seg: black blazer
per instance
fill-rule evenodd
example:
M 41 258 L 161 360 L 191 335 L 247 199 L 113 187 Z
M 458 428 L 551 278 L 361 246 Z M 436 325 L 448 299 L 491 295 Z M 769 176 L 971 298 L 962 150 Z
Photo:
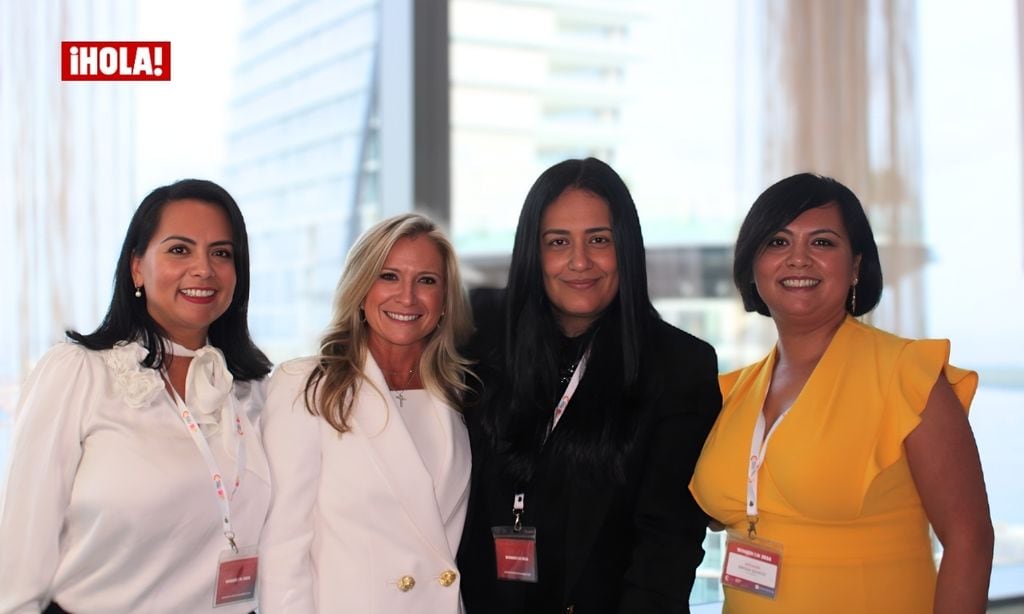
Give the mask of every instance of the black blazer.
M 620 411 L 631 412 L 624 481 L 583 479 L 566 474 L 562 460 L 542 449 L 533 481 L 528 484 L 524 524 L 538 527 L 539 583 L 535 584 L 498 580 L 491 527 L 511 524 L 513 494 L 523 488 L 502 473 L 505 458 L 494 450 L 482 433 L 478 411 L 471 406 L 465 411 L 473 453 L 473 471 L 468 514 L 458 556 L 463 597 L 468 614 L 626 613 L 630 614 L 688 612 L 688 599 L 703 552 L 701 547 L 708 520 L 688 491 L 688 484 L 705 439 L 721 407 L 715 351 L 708 344 L 659 320 L 646 335 L 637 400 Z M 551 438 L 584 418 L 589 406 L 621 397 L 621 356 L 598 355 L 596 346 L 579 387 Z M 499 361 L 503 321 L 503 292 L 476 291 L 472 297 L 477 331 L 470 353 L 479 361 L 482 387 L 502 368 Z

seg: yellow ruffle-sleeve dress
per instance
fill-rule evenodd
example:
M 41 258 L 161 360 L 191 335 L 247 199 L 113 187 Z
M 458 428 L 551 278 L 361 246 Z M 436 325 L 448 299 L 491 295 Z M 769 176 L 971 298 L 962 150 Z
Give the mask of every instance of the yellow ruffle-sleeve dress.
M 902 442 L 916 427 L 938 375 L 944 372 L 966 411 L 977 388 L 977 374 L 948 365 L 949 341 L 904 339 L 869 326 L 849 317 L 841 326 L 798 397 L 770 439 L 758 477 L 758 537 L 782 544 L 782 553 L 776 597 L 772 599 L 726 587 L 724 613 L 904 613 L 931 612 L 936 575 L 926 517 L 910 472 Z M 774 350 L 760 362 L 720 377 L 724 407 L 704 446 L 690 486 L 698 503 L 714 519 L 745 534 L 747 523 L 745 508 L 747 470 L 752 434 L 770 384 L 776 354 Z

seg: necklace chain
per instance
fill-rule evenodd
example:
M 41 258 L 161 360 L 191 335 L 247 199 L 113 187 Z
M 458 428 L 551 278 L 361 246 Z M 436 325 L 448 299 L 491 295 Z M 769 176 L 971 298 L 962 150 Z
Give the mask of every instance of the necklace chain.
M 416 373 L 416 369 L 408 369 L 408 375 L 404 384 L 400 389 L 407 389 L 411 383 Z M 396 371 L 390 370 L 385 372 L 393 376 L 397 376 L 404 372 L 400 371 Z M 392 390 L 400 388 L 397 386 L 392 386 Z
M 416 369 L 410 369 L 408 377 L 403 387 L 396 393 L 394 387 L 391 387 L 391 393 L 398 402 L 400 407 L 404 407 L 404 402 L 406 399 L 403 392 L 406 389 L 408 389 L 416 373 Z M 387 371 L 388 374 L 397 375 L 401 373 L 400 371 Z

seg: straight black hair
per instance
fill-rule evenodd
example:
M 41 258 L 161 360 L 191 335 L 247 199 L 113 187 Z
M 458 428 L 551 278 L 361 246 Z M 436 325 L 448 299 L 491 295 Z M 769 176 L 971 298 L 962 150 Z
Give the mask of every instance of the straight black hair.
M 98 328 L 88 335 L 72 330 L 65 331 L 70 339 L 92 350 L 108 349 L 121 342 L 137 341 L 150 351 L 142 363 L 146 368 L 161 368 L 166 352 L 165 341 L 166 333 L 148 312 L 145 299 L 134 297 L 135 289 L 131 272 L 132 257 L 145 252 L 158 226 L 165 206 L 172 201 L 192 199 L 218 206 L 225 212 L 231 225 L 234 248 L 233 258 L 236 276 L 236 282 L 232 300 L 226 312 L 209 326 L 208 341 L 223 352 L 229 370 L 236 380 L 244 381 L 262 378 L 270 371 L 271 363 L 252 341 L 247 324 L 247 310 L 250 286 L 248 238 L 243 216 L 236 202 L 224 188 L 210 181 L 197 179 L 186 179 L 155 189 L 144 198 L 131 219 L 121 250 L 114 274 L 114 291 L 107 313 Z
M 506 347 L 506 364 L 511 373 L 522 374 L 519 368 L 537 368 L 536 352 L 539 347 L 554 351 L 559 333 L 551 303 L 545 291 L 540 254 L 541 219 L 545 210 L 568 189 L 585 190 L 603 199 L 610 210 L 619 281 L 618 295 L 614 301 L 621 330 L 624 367 L 623 379 L 627 388 L 634 383 L 638 375 L 641 337 L 649 317 L 658 318 L 649 296 L 644 242 L 636 206 L 625 183 L 611 166 L 593 157 L 584 159 L 570 159 L 554 165 L 540 175 L 527 194 L 517 225 L 508 279 L 506 337 L 510 342 Z M 517 377 L 519 392 L 525 395 L 535 389 L 531 378 Z
M 878 250 L 869 221 L 861 203 L 853 192 L 835 179 L 810 173 L 800 173 L 781 180 L 770 186 L 756 199 L 741 226 L 736 244 L 733 271 L 734 282 L 741 295 L 746 311 L 754 311 L 770 317 L 769 309 L 757 291 L 754 281 L 754 262 L 770 237 L 808 210 L 832 204 L 837 204 L 850 240 L 853 254 L 861 257 L 856 287 L 857 297 L 855 310 L 850 310 L 850 296 L 847 297 L 847 311 L 858 317 L 869 312 L 878 304 L 881 297 L 883 280 Z
M 543 444 L 553 402 L 559 394 L 558 353 L 563 336 L 545 289 L 540 252 L 541 219 L 546 209 L 568 189 L 584 190 L 602 199 L 609 207 L 619 283 L 617 296 L 586 334 L 593 334 L 594 361 L 615 362 L 611 384 L 629 397 L 639 375 L 643 341 L 652 322 L 660 319 L 649 297 L 644 241 L 635 204 L 625 182 L 606 162 L 593 158 L 565 160 L 545 170 L 534 183 L 524 201 L 516 231 L 506 292 L 502 389 L 509 400 L 484 411 L 484 428 L 494 443 L 509 450 L 513 461 L 509 471 L 522 477 L 529 474 L 539 446 Z M 632 420 L 632 416 L 621 417 L 609 405 L 606 416 L 594 417 L 591 432 L 562 434 L 557 445 L 564 445 L 568 456 L 586 473 L 610 469 L 615 474 L 621 473 L 622 443 L 629 439 L 619 422 Z

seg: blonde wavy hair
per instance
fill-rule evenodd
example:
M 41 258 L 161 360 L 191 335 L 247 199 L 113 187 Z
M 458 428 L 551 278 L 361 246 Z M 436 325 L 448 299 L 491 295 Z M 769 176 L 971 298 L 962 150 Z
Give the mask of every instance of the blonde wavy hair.
M 440 250 L 445 266 L 445 293 L 441 319 L 436 329 L 429 335 L 419 362 L 419 373 L 425 388 L 434 395 L 443 397 L 453 408 L 459 408 L 462 397 L 468 388 L 464 380 L 471 374 L 468 360 L 461 356 L 457 349 L 467 340 L 473 328 L 466 291 L 462 283 L 453 246 L 434 222 L 421 214 L 407 213 L 383 220 L 365 232 L 349 252 L 345 267 L 335 293 L 331 321 L 320 345 L 317 364 L 307 380 L 304 393 L 307 410 L 314 415 L 321 415 L 339 434 L 350 430 L 349 420 L 358 386 L 367 379 L 363 369 L 368 351 L 369 329 L 360 307 L 378 276 L 395 243 L 401 238 L 422 236 L 430 239 Z

